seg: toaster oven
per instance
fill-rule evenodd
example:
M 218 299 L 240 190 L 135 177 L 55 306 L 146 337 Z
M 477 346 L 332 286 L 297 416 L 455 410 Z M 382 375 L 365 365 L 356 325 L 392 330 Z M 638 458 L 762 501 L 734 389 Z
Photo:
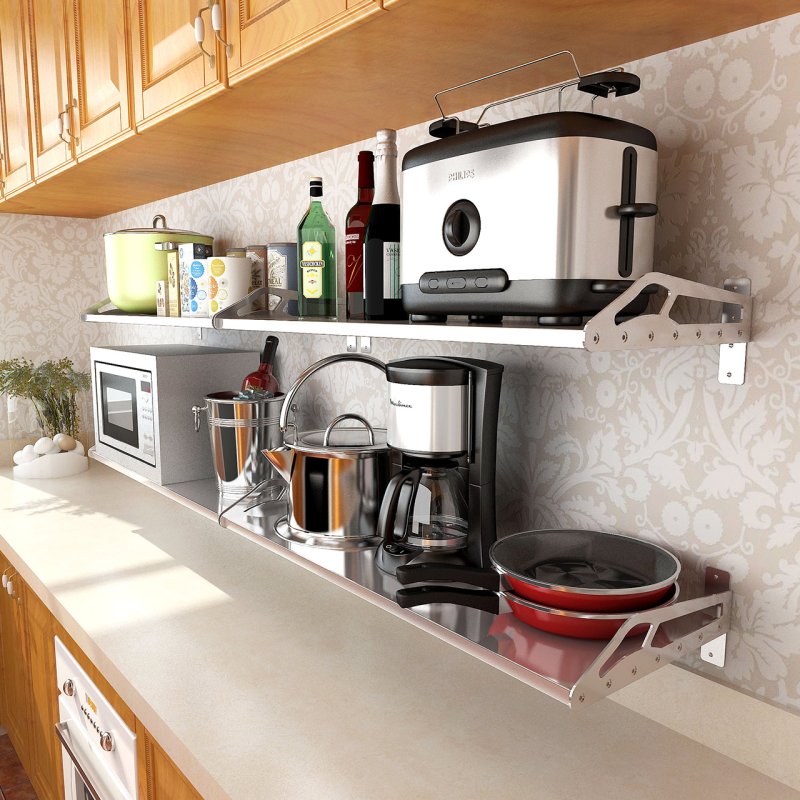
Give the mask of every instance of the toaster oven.
M 430 126 L 431 134 L 441 138 L 408 151 L 403 161 L 403 190 L 401 224 L 401 290 L 404 307 L 415 320 L 438 321 L 453 313 L 479 319 L 516 315 L 538 316 L 539 324 L 576 324 L 600 310 L 639 277 L 652 269 L 656 206 L 657 142 L 652 132 L 641 126 L 597 114 L 561 110 L 487 126 L 444 115 Z M 581 76 L 571 52 L 565 50 L 501 72 L 497 75 L 559 56 L 571 56 L 577 78 L 512 99 L 555 89 L 560 92 L 569 85 L 599 97 L 626 95 L 639 89 L 638 77 L 618 70 Z M 625 313 L 644 311 L 646 296 Z M 444 91 L 462 88 L 492 75 Z

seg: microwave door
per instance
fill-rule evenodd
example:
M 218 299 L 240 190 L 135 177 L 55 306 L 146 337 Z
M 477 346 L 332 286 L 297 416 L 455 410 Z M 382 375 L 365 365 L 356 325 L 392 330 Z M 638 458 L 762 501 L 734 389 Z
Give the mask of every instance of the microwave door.
M 137 387 L 135 379 L 102 371 L 100 375 L 100 403 L 103 431 L 105 435 L 134 449 L 139 450 L 138 410 L 137 405 Z

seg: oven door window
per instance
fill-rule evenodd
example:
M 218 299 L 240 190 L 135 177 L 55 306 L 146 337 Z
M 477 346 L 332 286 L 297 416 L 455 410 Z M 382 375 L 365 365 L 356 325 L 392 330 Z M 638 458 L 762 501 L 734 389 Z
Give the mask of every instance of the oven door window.
M 124 443 L 133 448 L 139 449 L 138 411 L 137 406 L 137 385 L 135 379 L 106 372 L 100 372 L 102 424 L 105 435 Z

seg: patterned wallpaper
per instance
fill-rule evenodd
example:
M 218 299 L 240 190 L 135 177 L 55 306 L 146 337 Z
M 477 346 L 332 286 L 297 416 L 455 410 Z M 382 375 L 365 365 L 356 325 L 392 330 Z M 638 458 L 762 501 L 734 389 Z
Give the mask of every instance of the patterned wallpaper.
M 413 354 L 461 354 L 497 360 L 506 366 L 501 409 L 498 484 L 500 534 L 535 527 L 592 527 L 635 534 L 664 544 L 680 555 L 687 572 L 697 574 L 706 563 L 732 571 L 736 601 L 728 661 L 723 673 L 692 661 L 691 667 L 786 708 L 800 710 L 800 342 L 800 90 L 800 14 L 627 65 L 643 79 L 641 93 L 612 102 L 599 101 L 596 110 L 643 124 L 656 132 L 660 149 L 656 268 L 720 286 L 725 276 L 749 276 L 756 294 L 754 343 L 750 346 L 745 386 L 722 386 L 716 381 L 717 354 L 712 347 L 609 354 L 512 347 L 375 340 L 374 353 L 383 360 Z M 7 290 L 0 312 L 0 355 L 58 356 L 67 353 L 85 368 L 89 344 L 161 341 L 199 341 L 191 330 L 79 324 L 79 311 L 105 295 L 101 233 L 145 224 L 159 211 L 174 226 L 214 233 L 219 246 L 290 239 L 307 202 L 307 178 L 319 173 L 326 183 L 325 204 L 341 236 L 344 216 L 355 197 L 357 151 L 373 143 L 362 142 L 95 221 L 0 215 L 0 267 Z M 385 403 L 377 375 L 364 367 L 339 368 L 321 374 L 300 399 L 309 424 L 345 410 L 358 410 L 380 424 Z M 315 359 L 344 349 L 339 336 L 282 335 L 277 370 L 284 386 Z M 497 108 L 493 120 L 553 109 L 553 97 Z M 258 347 L 263 334 L 206 333 L 205 343 Z M 425 124 L 399 132 L 400 153 L 428 138 Z M 587 99 L 573 96 L 567 102 L 585 108 Z M 10 434 L 0 413 L 0 439 Z

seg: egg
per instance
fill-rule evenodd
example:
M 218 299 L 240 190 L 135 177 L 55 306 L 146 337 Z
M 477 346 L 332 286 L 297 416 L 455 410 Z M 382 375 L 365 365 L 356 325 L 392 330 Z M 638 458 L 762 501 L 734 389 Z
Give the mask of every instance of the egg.
M 83 445 L 79 440 L 75 440 L 75 447 L 73 452 L 79 455 L 85 455 L 85 449 Z
M 20 461 L 17 463 L 27 463 L 32 461 L 36 459 L 37 455 L 34 450 L 34 446 L 29 444 L 24 447 L 20 452 L 19 450 Z
M 50 453 L 53 448 L 53 440 L 49 437 L 40 437 L 33 446 L 34 452 L 38 455 L 44 455 Z
M 77 442 L 73 437 L 68 434 L 62 433 L 57 433 L 53 439 L 53 443 L 58 446 L 59 449 L 66 452 L 74 450 L 76 447 Z
M 14 453 L 12 458 L 15 464 L 18 465 L 25 463 L 27 459 L 24 456 L 23 450 L 19 450 Z

